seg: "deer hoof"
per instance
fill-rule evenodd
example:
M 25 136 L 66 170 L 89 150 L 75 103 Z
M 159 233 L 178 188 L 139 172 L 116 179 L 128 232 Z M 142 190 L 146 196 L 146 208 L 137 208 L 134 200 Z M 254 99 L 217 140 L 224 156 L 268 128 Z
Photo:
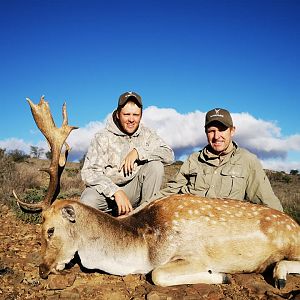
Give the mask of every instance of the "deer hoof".
M 229 276 L 226 274 L 224 274 L 223 277 L 223 282 L 221 283 L 226 284 L 230 284 L 231 283 L 231 279 L 230 276 Z
M 278 289 L 283 289 L 286 285 L 286 280 L 284 279 L 277 279 L 276 282 L 276 284 L 275 284 Z

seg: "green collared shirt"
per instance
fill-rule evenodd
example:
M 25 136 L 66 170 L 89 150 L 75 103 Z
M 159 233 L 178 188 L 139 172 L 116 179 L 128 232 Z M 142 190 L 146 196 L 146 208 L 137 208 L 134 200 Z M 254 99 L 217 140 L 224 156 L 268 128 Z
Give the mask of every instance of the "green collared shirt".
M 260 162 L 256 156 L 245 149 L 239 147 L 233 142 L 230 148 L 225 155 L 219 156 L 210 153 L 207 146 L 202 151 L 191 154 L 183 164 L 174 181 L 170 181 L 165 188 L 161 190 L 157 196 L 158 197 L 179 193 L 188 193 L 211 198 L 227 198 L 240 200 L 244 200 L 259 204 L 263 204 L 278 210 L 283 211 L 282 205 L 279 200 L 275 195 Z

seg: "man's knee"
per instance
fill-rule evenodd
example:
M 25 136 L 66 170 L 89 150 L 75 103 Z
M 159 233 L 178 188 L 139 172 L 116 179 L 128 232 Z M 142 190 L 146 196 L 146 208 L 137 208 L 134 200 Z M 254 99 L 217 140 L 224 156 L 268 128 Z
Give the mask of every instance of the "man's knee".
M 164 174 L 164 166 L 162 162 L 160 161 L 151 161 L 146 164 L 147 165 L 146 170 L 147 168 L 147 173 L 150 174 L 157 176 L 163 176 Z
M 93 207 L 97 209 L 103 210 L 107 209 L 107 205 L 105 201 L 97 191 L 97 190 L 91 187 L 86 187 L 84 191 L 82 192 L 80 200 L 83 204 Z

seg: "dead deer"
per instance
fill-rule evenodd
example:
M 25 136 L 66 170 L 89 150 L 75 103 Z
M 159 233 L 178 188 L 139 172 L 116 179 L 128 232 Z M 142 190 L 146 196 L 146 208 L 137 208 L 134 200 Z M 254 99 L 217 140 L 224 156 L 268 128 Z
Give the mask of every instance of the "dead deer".
M 52 155 L 49 190 L 44 202 L 31 206 L 19 200 L 17 201 L 29 208 L 38 208 L 43 209 L 42 249 L 43 261 L 39 268 L 40 276 L 45 279 L 52 272 L 63 270 L 66 264 L 78 253 L 83 266 L 90 269 L 97 269 L 116 275 L 121 275 L 152 272 L 152 279 L 155 284 L 162 286 L 202 283 L 218 284 L 227 282 L 226 274 L 257 272 L 261 273 L 268 267 L 274 265 L 273 277 L 278 288 L 284 288 L 288 273 L 300 273 L 300 226 L 289 215 L 267 207 L 242 201 L 225 199 L 212 199 L 183 194 L 170 196 L 155 201 L 136 213 L 125 218 L 116 218 L 76 201 L 66 200 L 57 200 L 52 203 L 57 194 L 61 169 L 57 168 L 61 149 L 68 135 L 74 127 L 67 126 L 66 112 L 62 129 L 54 128 L 48 106 L 42 98 L 39 107 L 30 103 L 35 121 L 51 145 Z

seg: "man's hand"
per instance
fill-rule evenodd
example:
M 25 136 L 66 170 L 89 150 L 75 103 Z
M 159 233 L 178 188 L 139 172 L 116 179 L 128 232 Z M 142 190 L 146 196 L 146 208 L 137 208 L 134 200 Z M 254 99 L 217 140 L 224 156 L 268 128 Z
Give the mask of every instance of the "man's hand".
M 134 168 L 134 163 L 138 158 L 138 153 L 136 149 L 135 148 L 129 152 L 122 162 L 120 166 L 120 170 L 122 170 L 123 168 L 124 176 L 131 174 Z
M 115 200 L 118 208 L 118 215 L 126 215 L 133 211 L 133 208 L 126 194 L 123 190 L 118 190 L 114 195 Z

